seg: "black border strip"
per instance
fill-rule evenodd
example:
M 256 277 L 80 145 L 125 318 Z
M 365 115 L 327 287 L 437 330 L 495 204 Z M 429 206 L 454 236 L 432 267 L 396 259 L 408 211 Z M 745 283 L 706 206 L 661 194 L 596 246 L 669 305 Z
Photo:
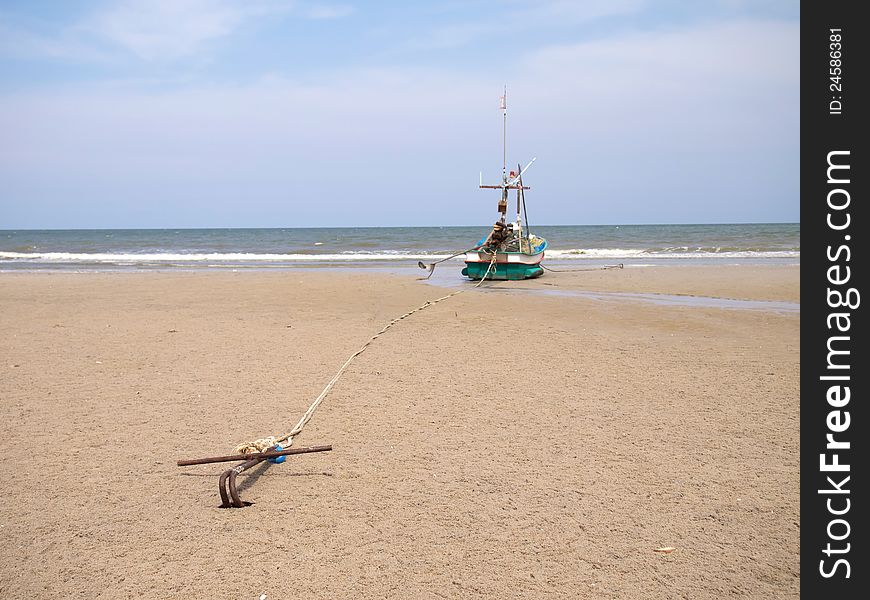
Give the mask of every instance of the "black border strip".
M 801 6 L 801 228 L 802 232 L 801 265 L 801 593 L 807 597 L 864 598 L 870 591 L 870 562 L 867 551 L 870 540 L 866 528 L 868 495 L 857 490 L 869 488 L 865 461 L 868 412 L 868 366 L 858 358 L 867 356 L 866 305 L 870 296 L 862 297 L 864 275 L 868 269 L 865 238 L 870 229 L 866 210 L 870 164 L 867 149 L 868 130 L 860 125 L 870 117 L 866 82 L 870 69 L 867 54 L 870 24 L 858 17 L 859 2 L 815 3 Z M 820 455 L 829 466 L 822 470 Z M 828 433 L 835 443 L 829 447 Z

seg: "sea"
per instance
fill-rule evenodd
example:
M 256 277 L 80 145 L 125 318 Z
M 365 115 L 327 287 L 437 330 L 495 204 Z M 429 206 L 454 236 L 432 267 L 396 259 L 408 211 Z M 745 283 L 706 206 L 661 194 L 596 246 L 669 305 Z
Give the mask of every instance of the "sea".
M 233 269 L 371 267 L 384 269 L 416 266 L 417 261 L 434 261 L 473 246 L 489 232 L 486 226 L 447 226 L 441 227 L 279 228 L 38 230 L 0 230 L 0 271 L 39 270 L 107 271 L 118 270 Z M 531 232 L 550 241 L 544 263 L 597 265 L 622 264 L 628 267 L 693 264 L 800 264 L 800 224 L 785 224 L 571 225 L 533 227 Z M 452 259 L 461 264 L 462 257 Z

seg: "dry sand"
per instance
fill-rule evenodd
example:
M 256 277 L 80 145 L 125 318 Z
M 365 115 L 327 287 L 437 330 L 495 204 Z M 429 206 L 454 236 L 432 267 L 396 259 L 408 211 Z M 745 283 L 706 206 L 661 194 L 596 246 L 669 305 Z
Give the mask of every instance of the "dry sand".
M 288 430 L 346 358 L 387 320 L 445 291 L 414 280 L 414 274 L 298 270 L 271 272 L 1 274 L 0 281 L 0 463 L 4 477 L 0 519 L 0 597 L 5 598 L 312 598 L 648 598 L 797 597 L 799 590 L 799 313 L 665 306 L 653 303 L 530 293 L 471 290 L 399 323 L 357 359 L 295 444 L 334 444 L 334 452 L 299 456 L 241 477 L 247 509 L 218 509 L 217 478 L 222 465 L 177 468 L 174 460 L 227 453 L 239 442 Z M 799 269 L 754 267 L 699 269 L 661 268 L 549 275 L 533 282 L 499 283 L 498 288 L 663 292 L 798 302 Z

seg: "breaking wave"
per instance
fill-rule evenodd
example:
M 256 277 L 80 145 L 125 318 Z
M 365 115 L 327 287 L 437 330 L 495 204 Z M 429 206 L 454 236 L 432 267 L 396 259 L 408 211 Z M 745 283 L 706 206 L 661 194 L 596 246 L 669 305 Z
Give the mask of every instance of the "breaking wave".
M 364 261 L 401 261 L 436 260 L 448 257 L 448 252 L 371 251 L 331 253 L 131 253 L 18 252 L 0 251 L 0 263 L 69 264 L 113 264 L 118 265 L 235 263 L 240 264 L 262 263 L 269 264 L 359 262 Z M 683 247 L 656 249 L 596 248 L 580 249 L 547 249 L 546 258 L 550 260 L 617 259 L 652 258 L 660 259 L 719 258 L 800 258 L 800 250 L 783 250 L 779 251 L 707 248 L 692 249 Z M 463 260 L 461 256 L 455 260 Z

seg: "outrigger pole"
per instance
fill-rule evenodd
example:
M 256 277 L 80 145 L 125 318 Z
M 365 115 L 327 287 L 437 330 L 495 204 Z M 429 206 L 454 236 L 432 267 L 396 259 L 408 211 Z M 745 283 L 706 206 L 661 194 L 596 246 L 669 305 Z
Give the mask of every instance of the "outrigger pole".
M 239 495 L 236 481 L 239 474 L 267 460 L 271 462 L 282 462 L 286 456 L 306 453 L 332 451 L 332 445 L 326 445 L 298 448 L 283 449 L 276 445 L 262 452 L 221 456 L 196 459 L 185 459 L 176 461 L 178 466 L 186 466 L 235 461 L 240 460 L 244 462 L 222 472 L 219 478 L 219 491 L 222 502 L 221 508 L 239 508 L 252 504 L 243 502 Z
M 177 466 L 187 466 L 225 462 L 238 461 L 240 460 L 247 461 L 253 458 L 264 459 L 274 458 L 298 454 L 329 451 L 333 449 L 331 445 L 323 445 L 311 447 L 294 448 L 278 451 L 267 451 L 256 453 L 237 454 L 196 459 L 182 459 L 177 461 Z

